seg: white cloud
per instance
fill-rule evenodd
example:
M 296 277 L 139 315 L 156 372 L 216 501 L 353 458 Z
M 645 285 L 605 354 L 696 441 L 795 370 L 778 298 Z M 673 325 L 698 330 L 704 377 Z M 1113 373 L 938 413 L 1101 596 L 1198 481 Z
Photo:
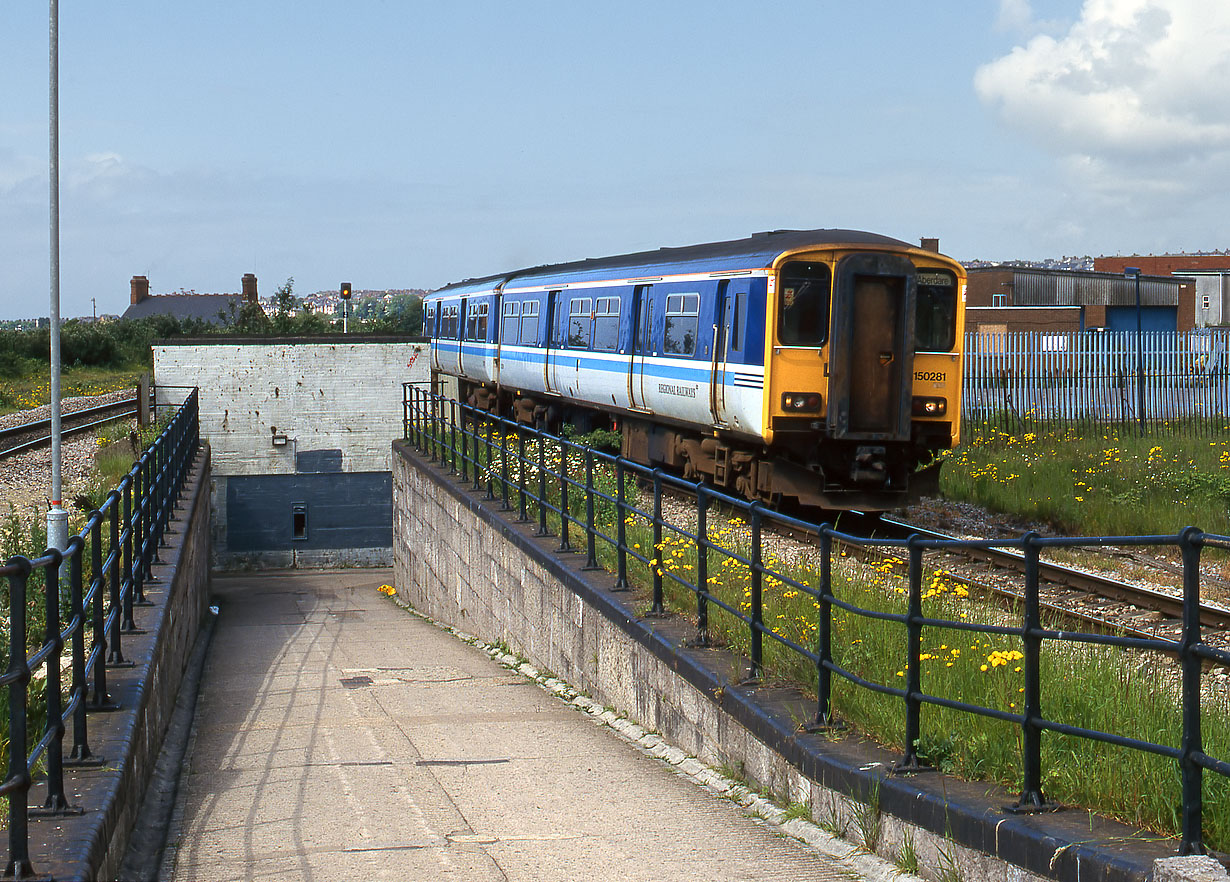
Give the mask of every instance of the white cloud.
M 997 109 L 1006 122 L 1038 139 L 1048 149 L 1064 157 L 1090 157 L 1119 166 L 1171 161 L 1201 160 L 1230 150 L 1230 5 L 1199 0 L 1086 0 L 1078 21 L 1058 37 L 1041 35 L 977 70 L 974 83 L 981 100 Z M 1001 21 L 1017 21 L 1031 12 L 1025 0 L 1001 0 Z
M 1000 8 L 996 24 L 997 28 L 1004 31 L 1023 31 L 1031 29 L 1033 25 L 1033 11 L 1029 0 L 1000 0 Z

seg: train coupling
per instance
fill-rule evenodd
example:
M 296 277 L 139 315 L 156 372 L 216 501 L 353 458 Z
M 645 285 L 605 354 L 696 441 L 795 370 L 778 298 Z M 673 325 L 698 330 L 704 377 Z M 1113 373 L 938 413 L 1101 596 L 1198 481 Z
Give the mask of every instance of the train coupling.
M 888 483 L 889 473 L 886 461 L 886 448 L 881 446 L 860 446 L 856 450 L 850 474 L 851 479 L 857 486 L 872 487 L 883 487 Z

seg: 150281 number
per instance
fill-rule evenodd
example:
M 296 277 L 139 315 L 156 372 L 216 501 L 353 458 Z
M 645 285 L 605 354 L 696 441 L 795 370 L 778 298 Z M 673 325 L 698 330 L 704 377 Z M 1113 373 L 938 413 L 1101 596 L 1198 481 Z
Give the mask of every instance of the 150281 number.
M 924 371 L 914 371 L 914 379 L 917 381 L 923 381 L 946 382 L 946 375 L 944 372 Z

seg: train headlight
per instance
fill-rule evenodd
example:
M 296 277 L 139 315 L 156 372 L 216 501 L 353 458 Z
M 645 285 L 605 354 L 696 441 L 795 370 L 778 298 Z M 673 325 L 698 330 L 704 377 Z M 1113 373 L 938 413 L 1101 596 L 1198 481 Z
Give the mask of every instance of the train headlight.
M 816 392 L 787 392 L 782 395 L 782 410 L 789 413 L 797 413 L 818 412 L 822 405 L 822 396 Z
M 913 416 L 930 417 L 940 417 L 945 415 L 947 411 L 947 400 L 940 397 L 913 397 L 912 402 L 912 412 Z

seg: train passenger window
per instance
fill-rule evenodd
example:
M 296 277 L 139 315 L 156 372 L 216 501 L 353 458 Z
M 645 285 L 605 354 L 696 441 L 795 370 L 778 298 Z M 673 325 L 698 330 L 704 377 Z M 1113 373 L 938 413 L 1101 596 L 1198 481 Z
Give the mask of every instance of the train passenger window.
M 433 304 L 426 307 L 424 319 L 424 330 L 425 336 L 432 337 L 436 336 L 436 330 L 434 321 L 436 313 L 435 305 Z
M 571 348 L 589 348 L 590 342 L 592 311 L 592 298 L 575 298 L 570 300 L 568 329 L 566 345 Z
M 746 331 L 744 325 L 747 319 L 747 308 L 748 292 L 737 292 L 734 301 L 733 313 L 730 326 L 730 349 L 737 351 L 742 351 L 744 347 L 744 339 Z
M 594 314 L 593 349 L 597 351 L 614 351 L 618 346 L 620 306 L 621 301 L 619 297 L 604 297 L 597 299 Z
M 831 284 L 831 272 L 827 264 L 797 261 L 788 263 L 782 269 L 780 286 L 778 320 L 778 338 L 783 345 L 807 346 L 821 346 L 828 341 Z
M 664 351 L 668 354 L 691 356 L 695 354 L 697 337 L 698 321 L 699 294 L 695 293 L 667 294 L 666 303 L 664 338 Z
M 447 339 L 457 339 L 458 333 L 458 306 L 454 305 L 451 305 L 442 307 L 442 317 L 440 337 Z
M 516 343 L 519 326 L 519 302 L 513 301 L 504 303 L 500 340 L 506 343 Z
M 949 271 L 925 269 L 917 272 L 917 296 L 915 330 L 915 351 L 943 352 L 952 350 L 955 344 L 957 291 L 955 275 Z
M 467 319 L 465 341 L 483 341 L 487 339 L 488 314 L 489 304 L 481 303 L 472 306 L 468 312 Z
M 538 325 L 539 309 L 539 303 L 535 300 L 528 300 L 523 303 L 519 342 L 523 345 L 537 345 L 539 341 L 538 336 L 539 329 Z

